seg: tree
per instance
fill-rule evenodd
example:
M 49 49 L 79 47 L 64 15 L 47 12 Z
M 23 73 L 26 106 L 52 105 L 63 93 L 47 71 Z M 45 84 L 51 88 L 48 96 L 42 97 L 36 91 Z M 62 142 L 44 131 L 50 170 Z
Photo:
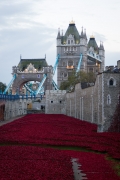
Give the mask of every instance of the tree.
M 2 83 L 1 81 L 0 83 L 0 93 L 4 92 L 5 88 L 6 88 L 6 84 Z
M 60 88 L 62 90 L 68 90 L 72 88 L 73 89 L 77 83 L 94 83 L 96 79 L 96 75 L 92 72 L 89 72 L 87 73 L 83 71 L 81 71 L 76 74 L 76 72 L 74 71 L 70 74 L 72 75 L 68 77 L 68 80 L 61 83 Z

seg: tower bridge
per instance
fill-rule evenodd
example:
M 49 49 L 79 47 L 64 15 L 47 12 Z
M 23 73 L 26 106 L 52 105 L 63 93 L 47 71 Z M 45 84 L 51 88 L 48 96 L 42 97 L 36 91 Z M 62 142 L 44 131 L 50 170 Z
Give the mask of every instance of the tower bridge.
M 25 114 L 27 113 L 27 109 L 30 108 L 32 103 L 39 103 L 39 107 L 45 107 L 45 113 L 52 114 L 65 114 L 73 117 L 91 122 L 100 125 L 102 131 L 106 131 L 110 125 L 120 93 L 120 65 L 119 60 L 117 66 L 118 68 L 113 71 L 109 71 L 110 69 L 104 72 L 105 56 L 105 52 L 104 47 L 102 41 L 98 47 L 95 37 L 91 36 L 89 40 L 87 39 L 86 30 L 82 30 L 80 34 L 76 27 L 75 22 L 71 21 L 65 34 L 61 34 L 59 29 L 58 31 L 57 40 L 57 54 L 54 66 L 49 66 L 46 60 L 46 57 L 42 59 L 22 59 L 20 56 L 20 61 L 18 66 L 13 66 L 12 73 L 13 76 L 12 79 L 5 90 L 3 94 L 0 94 L 0 101 L 5 102 L 5 109 L 3 106 L 0 112 L 4 111 L 4 115 L 5 119 L 11 119 L 9 118 Z M 71 74 L 74 69 L 76 73 L 76 76 L 79 71 L 92 72 L 97 75 L 95 84 L 88 88 L 83 89 L 80 83 L 76 84 L 73 93 L 67 93 L 66 90 L 58 90 L 62 82 L 66 81 Z M 25 87 L 27 91 L 29 91 L 31 96 L 25 95 L 21 96 L 22 87 Z M 44 92 L 45 92 L 45 97 L 43 98 L 36 99 L 36 95 Z M 57 68 L 57 84 L 53 79 L 56 70 Z M 32 84 L 32 88 L 28 83 L 29 81 L 33 81 L 38 82 L 36 86 L 36 83 Z M 5 95 L 10 88 L 12 89 L 12 95 Z
M 12 93 L 13 95 L 17 94 L 21 94 L 23 86 L 24 88 L 32 94 L 37 94 L 44 90 L 44 91 L 49 90 L 54 90 L 54 89 L 58 90 L 61 84 L 61 82 L 66 81 L 71 74 L 74 68 L 77 74 L 80 70 L 87 72 L 91 71 L 95 73 L 96 75 L 96 73 L 104 71 L 104 65 L 105 57 L 104 48 L 102 43 L 100 43 L 100 47 L 99 48 L 94 37 L 92 35 L 89 40 L 88 42 L 87 38 L 86 31 L 85 29 L 84 32 L 82 27 L 81 35 L 77 29 L 74 21 L 71 21 L 64 35 L 60 34 L 60 30 L 58 30 L 57 41 L 57 55 L 56 59 L 55 64 L 53 67 L 48 65 L 47 60 L 46 62 L 46 57 L 41 59 L 22 59 L 21 55 L 20 57 L 20 61 L 18 65 L 19 66 L 13 66 L 13 71 L 12 73 L 13 77 L 11 81 L 4 92 L 5 95 L 9 88 L 12 88 Z M 34 86 L 33 90 L 26 84 L 30 81 L 38 81 L 38 85 Z M 56 70 L 57 68 L 57 85 L 53 79 Z
M 53 75 L 52 70 L 53 72 L 53 68 L 52 66 L 44 67 L 43 68 L 41 71 L 37 71 L 32 64 L 29 64 L 27 68 L 23 71 L 19 71 L 18 68 L 16 71 L 16 67 L 13 67 L 13 75 L 14 73 L 16 74 L 16 78 L 15 78 L 13 83 L 12 86 L 12 93 L 13 95 L 18 94 L 22 91 L 22 88 L 27 82 L 32 81 L 38 81 L 39 83 L 39 84 L 43 81 L 41 80 L 46 80 L 42 83 L 44 83 L 44 87 L 46 91 L 48 89 L 52 90 L 52 81 Z M 35 90 L 37 90 L 36 87 Z M 46 75 L 47 73 L 47 77 Z

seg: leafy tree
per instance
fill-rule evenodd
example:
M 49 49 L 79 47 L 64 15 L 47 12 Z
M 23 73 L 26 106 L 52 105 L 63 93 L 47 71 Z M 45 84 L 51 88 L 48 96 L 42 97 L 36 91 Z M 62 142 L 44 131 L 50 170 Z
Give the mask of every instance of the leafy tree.
M 5 84 L 1 82 L 0 83 L 0 94 L 2 91 L 3 93 L 6 87 L 6 84 Z
M 81 71 L 76 74 L 76 73 L 74 70 L 71 74 L 71 76 L 69 76 L 67 81 L 62 82 L 60 88 L 62 90 L 67 90 L 71 88 L 73 89 L 76 84 L 79 83 L 94 83 L 96 78 L 95 74 L 92 72 L 87 73 L 83 71 Z

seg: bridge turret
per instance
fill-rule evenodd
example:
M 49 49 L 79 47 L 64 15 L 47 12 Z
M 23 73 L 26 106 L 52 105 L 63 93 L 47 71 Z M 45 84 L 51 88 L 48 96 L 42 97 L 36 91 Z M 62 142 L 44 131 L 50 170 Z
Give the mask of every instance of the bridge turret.
M 18 67 L 14 66 L 12 68 L 12 74 L 18 73 L 17 72 L 17 68 Z
M 58 29 L 57 42 L 57 46 L 60 45 L 61 45 L 61 37 L 60 32 L 60 28 Z
M 83 26 L 82 29 L 80 37 L 80 53 L 82 53 L 83 57 L 82 64 L 81 65 L 81 69 L 84 69 L 82 70 L 87 71 L 87 41 L 86 30 L 83 31 Z
M 87 41 L 86 30 L 85 28 L 83 33 L 83 26 L 82 29 L 80 37 L 80 45 L 83 45 L 87 46 Z
M 86 42 L 87 40 L 86 29 L 84 29 L 84 35 L 83 33 L 85 40 L 86 38 Z
M 103 44 L 103 42 L 100 42 L 99 52 L 99 56 L 102 62 L 101 65 L 100 70 L 101 72 L 104 71 L 105 65 L 105 52 Z

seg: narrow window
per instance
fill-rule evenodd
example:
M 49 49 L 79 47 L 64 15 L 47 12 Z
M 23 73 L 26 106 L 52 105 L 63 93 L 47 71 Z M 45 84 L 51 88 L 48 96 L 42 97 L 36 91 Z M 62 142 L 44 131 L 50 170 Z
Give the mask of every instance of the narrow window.
M 70 44 L 70 40 L 68 40 L 68 44 Z
M 120 104 L 120 94 L 118 94 L 118 104 Z
M 110 79 L 109 84 L 111 86 L 113 86 L 113 79 Z
M 107 96 L 107 105 L 110 105 L 111 103 L 111 97 L 109 93 Z
M 65 77 L 67 77 L 67 73 L 65 71 L 64 76 Z

